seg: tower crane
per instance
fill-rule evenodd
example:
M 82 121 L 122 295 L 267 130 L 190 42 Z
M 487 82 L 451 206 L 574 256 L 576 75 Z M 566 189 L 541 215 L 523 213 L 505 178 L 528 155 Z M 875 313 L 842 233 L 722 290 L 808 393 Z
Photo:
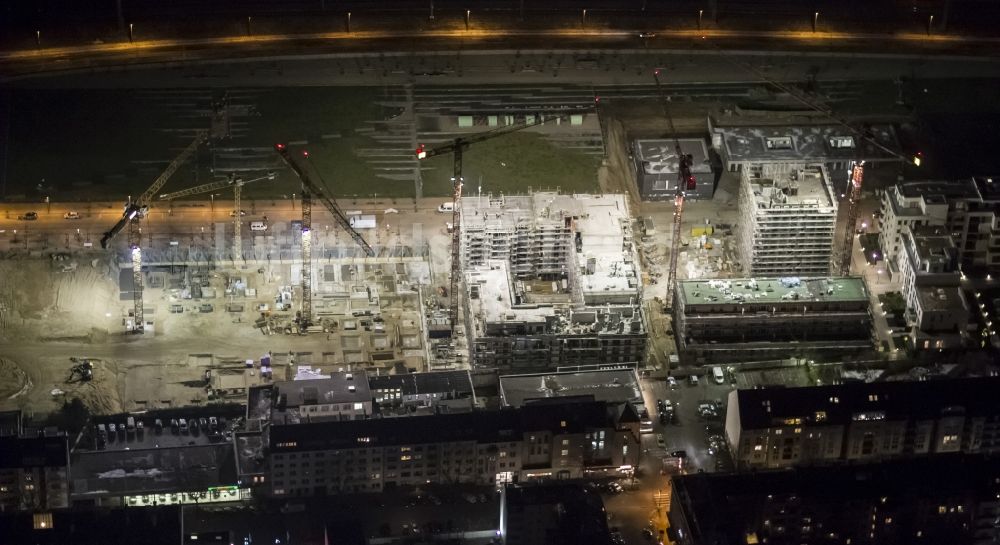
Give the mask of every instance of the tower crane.
M 459 138 L 429 149 L 421 144 L 416 150 L 416 156 L 418 160 L 451 153 L 454 159 L 451 181 L 453 186 L 452 216 L 451 267 L 449 298 L 450 302 L 451 332 L 453 337 L 458 319 L 460 299 L 456 293 L 462 271 L 460 259 L 461 228 L 460 223 L 460 204 L 464 179 L 462 175 L 463 163 L 463 153 L 470 145 L 518 131 L 593 110 L 593 107 L 579 107 L 572 110 L 554 115 L 537 114 L 532 121 L 502 127 L 494 130 Z
M 232 187 L 234 192 L 235 215 L 234 226 L 233 259 L 242 259 L 242 247 L 241 228 L 242 224 L 241 211 L 241 195 L 242 187 L 247 184 L 265 180 L 273 180 L 277 177 L 275 172 L 269 172 L 264 176 L 248 180 L 231 175 L 224 180 L 214 182 L 160 195 L 157 200 L 166 200 L 170 202 L 177 198 L 206 193 L 221 189 Z
M 313 180 L 291 154 L 284 143 L 275 144 L 275 149 L 281 158 L 300 180 L 302 188 L 301 202 L 302 206 L 302 305 L 299 320 L 299 327 L 303 330 L 312 324 L 311 261 L 311 204 L 314 197 L 320 201 L 332 214 L 336 223 L 359 245 L 367 257 L 375 256 L 375 251 L 351 225 L 349 220 L 333 198 L 329 196 L 324 188 Z M 308 158 L 308 152 L 303 152 L 303 157 Z
M 137 199 L 126 203 L 121 219 L 108 231 L 104 233 L 100 242 L 102 248 L 107 248 L 110 241 L 129 225 L 129 243 L 133 274 L 133 296 L 134 314 L 133 333 L 142 334 L 144 327 L 143 304 L 143 287 L 141 269 L 142 265 L 140 220 L 146 216 L 150 202 L 180 166 L 192 156 L 207 137 L 206 131 L 198 131 L 190 144 L 176 156 L 166 168 Z
M 683 153 L 675 128 L 668 100 L 662 87 L 659 76 L 660 70 L 655 70 L 653 74 L 662 107 L 669 126 L 670 134 L 674 142 L 675 150 L 678 162 L 676 189 L 674 199 L 674 212 L 672 230 L 672 237 L 668 269 L 668 278 L 666 298 L 666 306 L 668 310 L 672 309 L 676 278 L 676 272 L 681 236 L 683 210 L 686 191 L 696 189 L 696 180 L 691 171 L 693 159 L 692 155 Z

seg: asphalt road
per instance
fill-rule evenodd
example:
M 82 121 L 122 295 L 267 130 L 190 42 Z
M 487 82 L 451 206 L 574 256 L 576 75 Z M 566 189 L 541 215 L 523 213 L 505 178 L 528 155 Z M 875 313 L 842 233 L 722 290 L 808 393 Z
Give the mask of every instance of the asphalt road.
M 9 204 L 0 205 L 0 241 L 6 240 L 13 247 L 23 243 L 26 232 L 32 249 L 38 249 L 46 241 L 51 248 L 81 249 L 88 242 L 94 247 L 98 246 L 102 234 L 113 226 L 121 216 L 123 203 L 100 202 L 96 203 Z M 158 238 L 169 237 L 180 239 L 194 236 L 211 235 L 216 223 L 232 223 L 232 201 L 220 199 L 214 201 L 186 201 L 175 204 L 171 210 L 164 205 L 153 207 L 143 224 L 144 234 L 155 233 Z M 414 215 L 412 199 L 398 202 L 366 200 L 356 203 L 347 199 L 339 204 L 346 211 L 360 211 L 378 216 L 381 227 L 393 232 L 406 229 L 409 225 L 420 223 L 436 233 L 438 223 L 443 227 L 448 218 L 435 210 L 442 199 L 422 199 L 418 206 L 418 212 Z M 270 224 L 302 219 L 299 201 L 290 199 L 257 201 L 253 207 L 247 199 L 242 200 L 244 212 L 242 232 L 244 239 L 253 235 L 248 223 L 267 217 Z M 334 229 L 335 223 L 332 214 L 320 206 L 313 206 L 313 224 L 319 230 L 325 226 Z M 17 219 L 29 211 L 37 212 L 38 219 L 29 221 Z M 81 219 L 65 219 L 64 214 L 71 211 L 77 212 Z M 384 214 L 389 208 L 395 208 L 407 214 Z M 123 232 L 117 241 L 122 244 L 126 237 Z M 21 241 L 16 244 L 10 241 L 15 238 Z
M 987 78 L 1000 76 L 1000 64 L 987 57 L 936 57 L 924 51 L 888 56 L 888 49 L 872 45 L 865 54 L 819 51 L 771 52 L 739 46 L 719 49 L 707 46 L 678 48 L 668 43 L 650 44 L 649 48 L 632 48 L 632 35 L 625 35 L 595 43 L 569 41 L 549 45 L 522 40 L 514 44 L 491 44 L 480 40 L 427 42 L 426 48 L 416 52 L 371 40 L 352 38 L 352 47 L 331 50 L 318 46 L 279 58 L 261 44 L 232 45 L 210 50 L 211 57 L 186 50 L 182 54 L 149 46 L 150 52 L 121 48 L 104 52 L 24 55 L 0 54 L 0 82 L 7 86 L 66 88 L 142 88 L 334 85 L 338 86 L 381 85 L 446 85 L 459 84 L 550 85 L 554 84 L 607 85 L 649 84 L 652 69 L 663 69 L 665 83 L 715 83 L 761 81 L 760 74 L 779 81 L 800 80 L 812 77 L 821 81 L 866 80 L 890 80 L 894 78 Z M 759 74 L 748 71 L 744 66 L 751 65 Z

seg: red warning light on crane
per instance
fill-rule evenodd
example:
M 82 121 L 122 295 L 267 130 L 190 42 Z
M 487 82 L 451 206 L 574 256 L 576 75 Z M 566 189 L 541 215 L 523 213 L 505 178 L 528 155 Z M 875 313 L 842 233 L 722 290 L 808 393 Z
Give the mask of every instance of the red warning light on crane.
M 425 149 L 425 146 L 421 144 L 416 150 L 416 155 L 418 159 L 424 159 L 427 157 L 427 153 Z
M 302 153 L 303 157 L 308 158 L 309 156 L 309 152 L 305 150 Z
M 276 145 L 275 143 L 275 147 L 278 151 L 282 151 L 286 148 L 285 144 L 281 143 L 277 143 Z

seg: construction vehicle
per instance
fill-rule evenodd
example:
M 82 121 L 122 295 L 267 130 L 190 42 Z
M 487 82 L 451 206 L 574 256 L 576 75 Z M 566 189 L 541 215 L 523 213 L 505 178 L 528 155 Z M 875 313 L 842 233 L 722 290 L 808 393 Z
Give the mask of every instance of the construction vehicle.
M 241 194 L 243 185 L 265 180 L 273 181 L 276 177 L 276 173 L 268 172 L 263 176 L 248 180 L 238 177 L 234 174 L 230 174 L 226 179 L 201 185 L 170 193 L 160 195 L 158 199 L 167 201 L 172 208 L 172 200 L 182 197 L 206 193 L 221 189 L 232 187 L 234 194 L 234 225 L 233 260 L 242 259 L 242 244 L 241 229 L 242 225 Z
M 75 364 L 70 369 L 70 375 L 66 382 L 66 383 L 87 382 L 93 379 L 93 364 L 90 360 L 71 357 L 70 360 Z
M 342 211 L 333 198 L 329 196 L 326 189 L 312 179 L 292 156 L 286 145 L 280 143 L 275 145 L 275 149 L 284 162 L 300 180 L 302 189 L 301 200 L 302 220 L 301 225 L 302 263 L 302 305 L 297 317 L 297 324 L 300 331 L 305 332 L 313 323 L 311 281 L 311 204 L 314 196 L 330 211 L 335 221 L 362 249 L 367 257 L 374 257 L 375 251 L 352 226 L 346 214 Z M 308 151 L 301 154 L 308 160 Z
M 129 244 L 131 256 L 133 273 L 133 317 L 132 332 L 139 334 L 143 332 L 144 324 L 142 292 L 143 288 L 141 268 L 142 264 L 140 244 L 141 233 L 140 220 L 146 216 L 150 202 L 182 164 L 192 156 L 206 139 L 207 135 L 206 131 L 198 131 L 190 144 L 181 152 L 137 199 L 126 203 L 121 219 L 108 231 L 104 233 L 100 242 L 102 248 L 107 248 L 110 241 L 116 237 L 128 224 L 129 228 Z
M 451 181 L 453 188 L 453 198 L 451 203 L 445 203 L 438 207 L 439 212 L 451 213 L 450 232 L 452 236 L 451 244 L 450 299 L 451 334 L 453 338 L 458 320 L 460 297 L 458 288 L 462 272 L 460 257 L 461 228 L 460 221 L 460 204 L 464 180 L 462 172 L 463 166 L 463 153 L 471 145 L 511 133 L 550 122 L 564 119 L 573 115 L 592 111 L 593 107 L 579 107 L 572 110 L 554 115 L 536 114 L 533 120 L 518 124 L 510 125 L 486 132 L 458 138 L 444 144 L 428 149 L 423 145 L 418 146 L 416 153 L 417 160 L 421 160 L 451 153 L 454 159 Z
M 662 107 L 669 126 L 670 136 L 674 141 L 675 151 L 678 162 L 676 189 L 674 199 L 674 210 L 671 245 L 668 268 L 668 276 L 665 306 L 668 312 L 672 309 L 676 278 L 678 256 L 681 245 L 681 237 L 683 210 L 686 191 L 696 190 L 696 180 L 691 171 L 693 155 L 683 153 L 675 128 L 668 100 L 661 84 L 659 70 L 655 70 L 653 74 Z

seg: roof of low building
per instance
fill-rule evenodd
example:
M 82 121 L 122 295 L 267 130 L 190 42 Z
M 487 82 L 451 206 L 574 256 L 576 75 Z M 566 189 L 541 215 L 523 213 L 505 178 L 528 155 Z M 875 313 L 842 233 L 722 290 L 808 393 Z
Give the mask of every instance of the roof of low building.
M 1000 377 L 977 377 L 977 378 L 925 381 L 851 382 L 838 385 L 786 388 L 772 388 L 737 390 L 729 395 L 737 397 L 741 428 L 746 429 L 763 429 L 800 419 L 803 424 L 820 422 L 825 425 L 846 424 L 864 415 L 886 420 L 900 420 L 940 418 L 943 413 L 958 411 L 968 416 L 1000 415 L 1000 396 L 994 395 L 1000 386 Z
M 559 372 L 501 376 L 499 380 L 500 394 L 503 402 L 506 406 L 517 407 L 523 406 L 531 400 L 580 396 L 589 396 L 594 400 L 612 403 L 623 403 L 642 399 L 642 394 L 634 369 L 609 369 L 603 370 L 572 372 Z
M 473 390 L 471 379 L 468 370 L 462 371 L 440 371 L 421 373 L 415 373 L 384 375 L 372 375 L 368 377 L 371 390 L 400 389 L 403 396 L 429 394 L 445 394 L 449 393 L 464 394 L 471 394 Z
M 859 158 L 859 146 L 861 158 L 865 160 L 881 160 L 900 161 L 897 156 L 855 136 L 846 128 L 838 124 L 794 125 L 779 125 L 771 126 L 760 124 L 737 126 L 718 126 L 716 120 L 710 120 L 713 132 L 722 135 L 728 161 L 825 161 L 836 160 L 851 161 Z M 868 135 L 883 146 L 891 150 L 899 150 L 899 145 L 895 131 L 891 125 L 872 125 Z
M 67 466 L 69 461 L 68 440 L 65 434 L 55 436 L 21 437 L 10 436 L 0 437 L 0 469 L 15 468 L 44 467 L 62 467 Z
M 838 543 L 871 542 L 868 528 L 874 523 L 878 543 L 948 543 L 958 545 L 973 542 L 968 510 L 980 501 L 994 501 L 996 479 L 1000 478 L 1000 460 L 982 456 L 941 455 L 933 457 L 899 460 L 870 465 L 826 466 L 744 473 L 695 473 L 673 477 L 672 515 L 683 512 L 690 538 L 696 543 L 712 543 L 718 545 L 744 545 L 748 543 L 815 543 L 820 527 L 824 538 L 833 535 Z M 880 515 L 873 521 L 873 513 Z
M 676 143 L 674 139 L 635 140 L 635 152 L 642 164 L 646 174 L 676 174 L 678 170 L 678 160 L 676 150 L 676 145 L 680 145 L 682 154 L 692 155 L 691 173 L 711 173 L 711 165 L 706 144 L 703 139 L 679 139 Z
M 375 418 L 360 420 L 317 422 L 291 425 L 273 425 L 270 432 L 270 445 L 272 449 L 282 445 L 276 452 L 303 450 L 322 450 L 467 441 L 490 443 L 520 440 L 523 432 L 538 431 L 550 431 L 556 433 L 581 433 L 594 428 L 615 427 L 616 411 L 606 403 L 589 401 L 572 400 L 566 402 L 499 410 L 484 410 L 461 413 L 449 413 L 401 418 Z
M 230 442 L 186 446 L 150 448 L 138 450 L 94 451 L 75 452 L 72 467 L 73 480 L 72 495 L 76 497 L 115 496 L 166 492 L 203 491 L 212 486 L 227 486 L 237 484 L 235 456 Z
M 575 483 L 571 484 L 551 484 L 527 486 L 508 486 L 504 492 L 507 540 L 511 543 L 559 545 L 594 545 L 611 543 L 605 508 L 600 495 Z
M 276 382 L 274 385 L 278 391 L 279 397 L 284 396 L 281 402 L 288 407 L 298 407 L 304 405 L 362 402 L 370 402 L 372 398 L 367 375 L 363 372 L 338 372 L 330 374 L 330 378 Z

